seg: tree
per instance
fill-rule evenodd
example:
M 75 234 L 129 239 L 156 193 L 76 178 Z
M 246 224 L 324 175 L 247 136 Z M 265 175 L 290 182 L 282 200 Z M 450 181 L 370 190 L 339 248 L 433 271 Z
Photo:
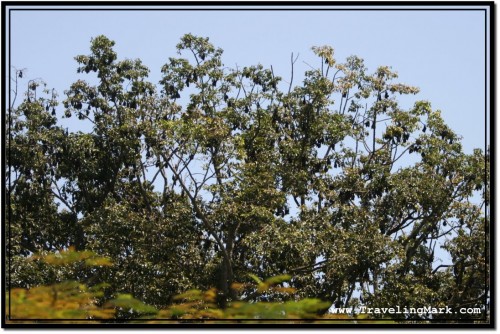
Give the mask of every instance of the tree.
M 105 282 L 89 287 L 76 281 L 69 280 L 45 286 L 38 286 L 28 289 L 18 288 L 12 289 L 6 297 L 9 306 L 6 311 L 8 323 L 24 322 L 29 323 L 42 319 L 66 321 L 71 320 L 71 323 L 108 323 L 127 319 L 131 321 L 141 320 L 147 323 L 164 323 L 165 318 L 170 325 L 174 319 L 181 323 L 203 320 L 215 323 L 220 319 L 253 322 L 263 319 L 305 319 L 312 321 L 323 318 L 318 315 L 318 310 L 329 308 L 329 304 L 316 299 L 291 300 L 286 302 L 252 302 L 236 301 L 223 309 L 217 308 L 217 290 L 212 288 L 206 291 L 192 289 L 174 297 L 172 305 L 167 308 L 159 310 L 136 299 L 131 294 L 119 294 L 113 298 L 106 297 L 106 290 L 110 287 Z M 112 265 L 110 259 L 98 256 L 94 252 L 85 251 L 79 252 L 71 248 L 65 251 L 33 256 L 30 260 L 47 264 L 51 267 L 58 268 L 77 266 L 86 266 L 95 267 Z M 234 290 L 245 293 L 250 291 L 255 294 L 280 293 L 283 297 L 295 292 L 293 288 L 275 286 L 291 278 L 286 275 L 277 276 L 263 281 L 252 275 L 257 285 L 233 283 Z M 335 319 L 354 320 L 347 315 L 341 315 Z
M 369 73 L 361 58 L 353 56 L 338 64 L 331 46 L 313 47 L 321 67 L 306 72 L 302 85 L 284 85 L 280 77 L 262 65 L 228 68 L 222 64 L 222 50 L 213 46 L 208 39 L 186 34 L 177 46 L 179 57 L 171 57 L 161 70 L 163 75 L 158 85 L 147 81 L 149 70 L 140 60 L 118 60 L 113 41 L 101 35 L 91 40 L 91 54 L 76 56 L 78 74 L 91 80 L 78 79 L 67 91 L 63 104 L 65 117 L 77 117 L 86 131 L 70 132 L 59 125 L 56 115 L 57 95 L 47 90 L 48 97 L 37 96 L 40 82 L 30 80 L 24 102 L 12 106 L 9 115 L 9 154 L 6 186 L 9 192 L 9 251 L 11 284 L 16 287 L 49 283 L 54 278 L 50 270 L 28 264 L 30 254 L 74 247 L 79 251 L 88 250 L 114 259 L 113 266 L 91 271 L 85 268 L 70 274 L 89 286 L 97 282 L 108 282 L 115 294 L 127 292 L 159 308 L 170 304 L 174 295 L 190 289 L 218 288 L 217 304 L 221 307 L 238 298 L 232 283 L 249 281 L 249 272 L 263 278 L 289 273 L 296 298 L 319 298 L 340 307 L 354 305 L 424 305 L 479 306 L 487 313 L 489 265 L 488 240 L 489 154 L 478 149 L 465 155 L 458 137 L 428 101 L 418 101 L 407 111 L 398 106 L 397 95 L 418 94 L 418 88 L 396 82 L 397 74 L 384 65 Z M 280 300 L 280 294 L 245 295 L 246 300 Z M 452 262 L 438 265 L 436 251 L 441 247 L 450 254 Z M 296 59 L 291 60 L 292 74 Z

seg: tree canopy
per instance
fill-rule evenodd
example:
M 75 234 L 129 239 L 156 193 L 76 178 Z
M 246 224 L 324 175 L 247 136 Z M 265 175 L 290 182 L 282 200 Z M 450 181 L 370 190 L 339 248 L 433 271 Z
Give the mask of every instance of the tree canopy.
M 185 291 L 217 291 L 214 303 L 223 311 L 234 301 L 283 303 L 314 298 L 336 307 L 392 307 L 396 306 L 479 307 L 483 314 L 460 314 L 460 320 L 484 320 L 489 314 L 489 152 L 477 148 L 470 155 L 463 152 L 460 136 L 453 131 L 428 101 L 417 100 L 411 108 L 402 109 L 397 96 L 418 94 L 418 88 L 398 82 L 396 72 L 386 65 L 370 72 L 356 55 L 339 62 L 331 46 L 312 47 L 319 67 L 306 71 L 300 85 L 263 66 L 229 67 L 223 64 L 223 51 L 204 38 L 186 34 L 177 45 L 178 55 L 167 59 L 159 83 L 148 82 L 149 69 L 138 59 L 119 59 L 113 41 L 102 35 L 92 39 L 89 54 L 75 56 L 77 77 L 62 99 L 41 80 L 28 80 L 19 69 L 12 78 L 16 98 L 7 115 L 6 189 L 8 193 L 7 258 L 9 288 L 21 289 L 75 280 L 89 288 L 105 282 L 104 300 L 128 294 L 153 307 L 166 309 Z M 70 249 L 91 252 L 112 260 L 95 266 L 77 264 L 55 267 L 32 258 L 36 255 Z M 291 279 L 277 284 L 294 292 L 284 294 L 276 289 L 263 294 L 251 289 L 242 294 L 235 286 L 282 275 Z M 430 319 L 428 315 L 395 314 L 394 319 Z M 438 314 L 431 319 L 458 320 L 456 315 Z M 61 124 L 61 118 L 75 119 L 70 130 Z M 291 59 L 292 78 L 295 59 Z

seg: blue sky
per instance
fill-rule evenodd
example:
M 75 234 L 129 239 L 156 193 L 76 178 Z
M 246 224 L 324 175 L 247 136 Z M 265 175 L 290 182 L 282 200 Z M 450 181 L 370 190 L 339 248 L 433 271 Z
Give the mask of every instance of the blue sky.
M 471 152 L 474 147 L 484 148 L 485 100 L 485 13 L 481 11 L 349 11 L 322 10 L 312 11 L 75 11 L 11 11 L 11 64 L 19 69 L 27 68 L 26 77 L 43 79 L 51 87 L 56 88 L 60 95 L 78 78 L 74 56 L 89 53 L 90 39 L 102 33 L 114 40 L 119 58 L 140 58 L 151 70 L 150 80 L 157 83 L 160 78 L 160 68 L 171 57 L 176 57 L 175 46 L 183 34 L 188 33 L 209 37 L 211 42 L 224 50 L 223 61 L 228 67 L 262 64 L 266 67 L 272 65 L 275 73 L 286 80 L 290 77 L 290 53 L 300 54 L 295 70 L 295 83 L 300 83 L 300 73 L 319 64 L 310 47 L 324 44 L 334 46 L 338 62 L 350 55 L 356 55 L 364 59 L 369 70 L 374 71 L 378 65 L 387 65 L 399 73 L 399 81 L 420 87 L 420 93 L 402 101 L 404 106 L 410 107 L 417 99 L 431 100 L 433 108 L 441 110 L 446 121 L 463 139 L 465 152 Z

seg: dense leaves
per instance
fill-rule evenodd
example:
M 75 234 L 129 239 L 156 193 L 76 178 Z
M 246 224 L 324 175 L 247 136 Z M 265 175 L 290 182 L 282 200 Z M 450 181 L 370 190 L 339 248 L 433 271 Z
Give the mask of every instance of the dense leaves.
M 18 322 L 26 322 L 49 319 L 70 321 L 74 323 L 103 322 L 107 320 L 139 320 L 151 323 L 162 323 L 162 320 L 177 320 L 184 323 L 191 320 L 245 320 L 268 319 L 274 320 L 285 319 L 321 319 L 317 311 L 330 307 L 329 303 L 309 298 L 295 301 L 279 302 L 260 302 L 252 303 L 241 301 L 235 301 L 222 310 L 216 304 L 218 292 L 215 288 L 204 291 L 193 289 L 175 296 L 171 305 L 164 309 L 159 310 L 135 298 L 129 294 L 105 295 L 110 286 L 106 283 L 100 283 L 90 287 L 75 281 L 65 281 L 60 283 L 28 289 L 16 288 L 11 290 L 6 298 L 9 303 L 7 310 L 8 319 Z M 42 255 L 37 254 L 32 260 L 48 263 L 52 266 L 69 266 L 84 261 L 86 266 L 97 267 L 110 264 L 109 259 L 100 257 L 89 251 L 81 252 L 70 250 Z M 287 296 L 294 293 L 295 289 L 280 286 L 291 278 L 286 275 L 276 276 L 263 281 L 252 275 L 257 284 L 247 284 L 233 283 L 232 288 L 238 292 L 265 295 L 277 292 Z M 345 319 L 352 319 L 348 315 Z
M 436 305 L 481 307 L 483 314 L 462 317 L 482 319 L 488 314 L 489 286 L 489 153 L 476 148 L 472 154 L 463 153 L 460 139 L 428 101 L 417 101 L 408 109 L 401 108 L 397 96 L 419 93 L 417 88 L 397 82 L 397 73 L 385 65 L 370 73 L 360 57 L 352 56 L 342 63 L 335 59 L 332 46 L 313 47 L 321 67 L 306 71 L 301 85 L 293 85 L 261 65 L 230 68 L 223 64 L 222 50 L 213 46 L 208 39 L 186 34 L 177 46 L 178 56 L 167 58 L 159 85 L 148 82 L 149 69 L 139 60 L 119 60 L 112 41 L 102 35 L 92 39 L 90 54 L 76 56 L 78 77 L 65 93 L 65 99 L 59 103 L 56 92 L 44 89 L 44 82 L 30 80 L 23 102 L 11 106 L 7 121 L 9 133 L 7 162 L 8 218 L 8 250 L 10 289 L 51 284 L 71 277 L 87 287 L 105 281 L 111 294 L 133 297 L 160 310 L 172 304 L 175 296 L 188 290 L 219 291 L 213 303 L 223 311 L 235 300 L 279 302 L 289 308 L 293 299 L 317 298 L 337 307 L 364 305 L 377 307 Z M 32 261 L 33 254 L 73 247 L 80 252 L 91 251 L 113 259 L 111 265 L 95 268 L 73 266 L 57 269 Z M 279 293 L 237 295 L 232 283 L 252 283 L 249 273 L 261 277 L 292 276 L 286 288 L 294 289 L 290 300 Z M 63 127 L 59 114 L 69 119 L 70 128 Z M 21 71 L 15 81 L 21 83 Z

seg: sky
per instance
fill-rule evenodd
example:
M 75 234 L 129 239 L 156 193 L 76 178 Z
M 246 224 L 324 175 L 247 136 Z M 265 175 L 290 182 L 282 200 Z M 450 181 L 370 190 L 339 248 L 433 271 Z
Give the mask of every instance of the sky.
M 441 110 L 446 123 L 463 138 L 464 152 L 471 153 L 474 147 L 485 149 L 485 111 L 489 112 L 485 103 L 485 47 L 485 11 L 458 11 L 451 10 L 411 11 L 361 10 L 357 10 L 271 11 L 250 10 L 228 11 L 199 10 L 181 11 L 164 10 L 148 11 L 101 11 L 67 11 L 35 10 L 10 12 L 9 28 L 11 65 L 18 69 L 25 69 L 26 79 L 40 78 L 58 91 L 61 101 L 72 82 L 85 77 L 76 73 L 77 64 L 73 57 L 89 53 L 91 38 L 103 34 L 116 42 L 115 48 L 119 59 L 140 59 L 151 69 L 150 80 L 156 84 L 161 78 L 160 70 L 170 57 L 177 57 L 175 46 L 183 35 L 187 33 L 210 38 L 210 42 L 224 50 L 223 63 L 229 67 L 261 64 L 265 67 L 273 66 L 274 73 L 288 82 L 290 75 L 290 54 L 300 55 L 295 68 L 295 83 L 300 84 L 301 72 L 320 65 L 311 50 L 312 46 L 329 45 L 334 47 L 336 59 L 341 62 L 351 55 L 356 55 L 364 59 L 369 72 L 374 72 L 378 66 L 387 65 L 400 74 L 398 81 L 421 88 L 419 94 L 401 100 L 404 107 L 410 108 L 416 100 L 429 100 L 433 108 Z M 62 114 L 62 105 L 57 113 Z
M 399 81 L 421 88 L 419 94 L 402 100 L 402 106 L 410 108 L 416 100 L 430 100 L 433 108 L 441 110 L 444 118 L 454 131 L 463 137 L 464 150 L 469 153 L 476 147 L 484 148 L 485 112 L 485 11 L 456 11 L 409 11 L 364 10 L 264 11 L 252 10 L 240 11 L 213 11 L 201 10 L 179 11 L 166 10 L 144 11 L 111 11 L 56 11 L 48 10 L 12 11 L 10 18 L 11 65 L 18 69 L 27 69 L 25 78 L 42 78 L 49 87 L 57 90 L 61 98 L 72 82 L 85 77 L 76 74 L 76 55 L 89 54 L 90 38 L 103 34 L 116 42 L 115 48 L 119 58 L 140 59 L 151 69 L 150 80 L 156 84 L 161 78 L 160 68 L 171 57 L 177 57 L 175 46 L 183 34 L 190 33 L 209 38 L 214 45 L 224 50 L 223 62 L 228 67 L 253 65 L 260 63 L 266 67 L 273 66 L 274 72 L 286 81 L 290 79 L 290 57 L 292 52 L 299 57 L 295 69 L 294 84 L 300 84 L 300 73 L 320 64 L 311 51 L 312 46 L 329 45 L 334 47 L 337 61 L 343 61 L 347 56 L 356 55 L 364 59 L 369 71 L 374 72 L 379 65 L 388 65 L 399 74 Z

